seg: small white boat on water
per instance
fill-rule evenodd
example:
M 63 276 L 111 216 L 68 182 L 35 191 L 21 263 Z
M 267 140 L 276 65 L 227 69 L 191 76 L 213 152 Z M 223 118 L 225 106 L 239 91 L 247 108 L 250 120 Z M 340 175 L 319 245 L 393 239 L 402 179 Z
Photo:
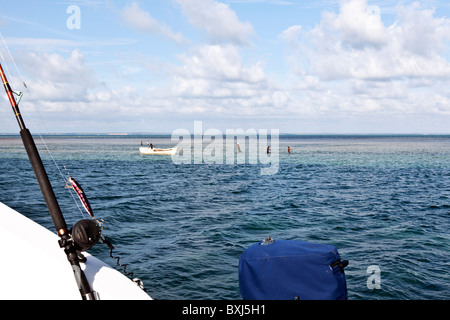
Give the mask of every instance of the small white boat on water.
M 177 151 L 178 148 L 177 147 L 164 149 L 158 148 L 152 147 L 154 148 L 148 147 L 140 147 L 139 150 L 141 154 L 168 155 L 175 155 Z

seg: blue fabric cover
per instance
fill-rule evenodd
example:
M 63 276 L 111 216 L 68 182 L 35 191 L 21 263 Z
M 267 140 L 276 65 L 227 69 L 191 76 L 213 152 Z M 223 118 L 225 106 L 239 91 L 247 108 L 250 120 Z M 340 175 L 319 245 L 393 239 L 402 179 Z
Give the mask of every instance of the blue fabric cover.
M 347 299 L 347 291 L 345 275 L 343 270 L 337 266 L 331 268 L 331 264 L 340 258 L 337 248 L 331 245 L 318 244 L 292 240 L 276 240 L 270 244 L 255 243 L 242 253 L 239 260 L 239 285 L 242 298 L 248 300 L 291 300 L 295 299 L 306 300 L 334 300 Z

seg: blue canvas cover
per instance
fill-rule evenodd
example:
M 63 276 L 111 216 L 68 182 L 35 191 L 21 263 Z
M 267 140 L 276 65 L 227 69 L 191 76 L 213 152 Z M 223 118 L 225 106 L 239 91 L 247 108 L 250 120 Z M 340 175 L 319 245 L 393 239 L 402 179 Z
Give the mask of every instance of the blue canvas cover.
M 347 299 L 347 291 L 345 275 L 342 267 L 334 264 L 340 257 L 336 246 L 293 240 L 276 240 L 270 244 L 255 243 L 242 253 L 239 260 L 239 284 L 241 296 L 247 300 L 334 300 Z

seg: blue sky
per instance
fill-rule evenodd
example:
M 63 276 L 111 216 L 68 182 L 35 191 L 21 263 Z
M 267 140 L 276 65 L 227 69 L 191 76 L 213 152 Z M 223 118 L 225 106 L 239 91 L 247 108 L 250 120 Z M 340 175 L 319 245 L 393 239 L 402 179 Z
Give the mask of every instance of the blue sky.
M 193 130 L 194 121 L 203 121 L 203 129 L 279 129 L 281 133 L 450 133 L 450 5 L 447 1 L 335 0 L 304 1 L 284 0 L 225 0 L 113 1 L 89 0 L 59 1 L 3 0 L 0 9 L 0 31 L 8 47 L 0 40 L 1 63 L 6 67 L 13 89 L 25 92 L 20 107 L 32 131 L 96 133 L 117 132 L 152 132 L 169 133 L 178 128 Z M 4 94 L 0 111 L 0 132 L 18 132 L 17 124 Z

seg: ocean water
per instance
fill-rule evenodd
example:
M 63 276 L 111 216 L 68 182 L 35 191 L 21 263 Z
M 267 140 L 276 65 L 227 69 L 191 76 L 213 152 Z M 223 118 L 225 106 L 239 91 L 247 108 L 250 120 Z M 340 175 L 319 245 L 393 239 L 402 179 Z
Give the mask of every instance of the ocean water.
M 164 136 L 50 136 L 36 141 L 62 210 L 69 226 L 81 219 L 88 217 L 70 191 L 63 187 L 68 174 L 80 182 L 92 206 L 96 217 L 105 220 L 103 233 L 116 247 L 114 252 L 134 275 L 143 281 L 148 293 L 155 299 L 240 299 L 238 279 L 238 258 L 247 247 L 269 235 L 274 239 L 292 239 L 336 245 L 343 259 L 350 260 L 345 270 L 350 300 L 369 300 L 450 299 L 450 136 L 281 136 L 279 146 L 279 169 L 276 175 L 261 175 L 260 164 L 174 164 L 169 156 L 151 156 L 138 154 L 139 143 L 148 139 L 157 147 L 169 147 L 177 143 Z M 52 224 L 20 138 L 13 136 L 0 136 L 0 201 L 52 230 Z M 370 266 L 379 266 L 381 280 L 379 290 L 367 285 Z M 105 244 L 98 244 L 89 252 L 115 267 Z M 287 145 L 294 151 L 287 154 Z

